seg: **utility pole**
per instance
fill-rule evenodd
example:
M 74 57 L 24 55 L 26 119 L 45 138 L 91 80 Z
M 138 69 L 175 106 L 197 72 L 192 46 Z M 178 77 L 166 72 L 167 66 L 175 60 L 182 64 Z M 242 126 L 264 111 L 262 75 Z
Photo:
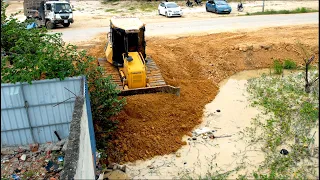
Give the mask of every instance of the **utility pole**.
M 264 10 L 265 0 L 263 0 L 262 12 L 264 12 Z

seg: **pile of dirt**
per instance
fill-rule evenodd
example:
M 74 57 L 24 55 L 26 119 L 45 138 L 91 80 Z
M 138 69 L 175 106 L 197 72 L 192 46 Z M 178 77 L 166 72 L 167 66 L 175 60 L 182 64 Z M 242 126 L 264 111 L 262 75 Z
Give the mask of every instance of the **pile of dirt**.
M 181 87 L 181 96 L 179 97 L 169 94 L 154 94 L 138 95 L 127 97 L 127 104 L 123 110 L 114 119 L 120 121 L 119 128 L 113 134 L 111 142 L 107 150 L 109 157 L 108 161 L 121 163 L 154 157 L 154 156 L 168 154 L 176 151 L 187 142 L 182 142 L 182 137 L 190 132 L 196 126 L 201 123 L 204 106 L 214 99 L 219 89 L 217 84 L 221 81 L 237 72 L 244 70 L 270 67 L 275 59 L 281 59 L 289 58 L 302 65 L 304 55 L 296 41 L 299 41 L 310 52 L 318 57 L 318 25 L 311 25 L 309 26 L 281 27 L 264 29 L 252 32 L 230 33 L 222 33 L 203 36 L 194 36 L 175 39 L 153 38 L 147 39 L 147 54 L 151 56 L 160 68 L 163 76 L 165 80 L 168 84 Z M 97 45 L 89 50 L 90 54 L 96 57 L 104 57 L 103 50 L 105 43 L 105 34 L 104 34 L 95 39 Z

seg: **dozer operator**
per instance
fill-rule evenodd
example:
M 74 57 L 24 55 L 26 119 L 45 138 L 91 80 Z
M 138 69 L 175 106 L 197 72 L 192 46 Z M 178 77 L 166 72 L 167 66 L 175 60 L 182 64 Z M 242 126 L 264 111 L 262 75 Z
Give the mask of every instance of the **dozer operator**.
M 99 65 L 105 68 L 106 75 L 112 75 L 112 80 L 116 83 L 121 91 L 120 95 L 124 96 L 127 95 L 141 94 L 161 92 L 168 93 L 172 93 L 178 95 L 180 94 L 180 88 L 171 86 L 166 84 L 161 74 L 159 69 L 155 63 L 151 58 L 146 56 L 145 47 L 146 49 L 145 34 L 145 24 L 141 22 L 138 18 L 130 17 L 112 17 L 110 21 L 110 32 L 107 37 L 108 41 L 105 48 L 105 54 L 106 58 L 99 58 Z

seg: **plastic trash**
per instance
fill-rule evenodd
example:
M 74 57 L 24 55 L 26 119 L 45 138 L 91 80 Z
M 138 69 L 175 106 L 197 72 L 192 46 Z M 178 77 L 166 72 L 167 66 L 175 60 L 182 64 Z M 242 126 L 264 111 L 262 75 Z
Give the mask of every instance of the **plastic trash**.
M 12 176 L 11 177 L 15 180 L 20 180 L 20 177 L 17 175 L 16 174 L 12 174 Z
M 59 156 L 58 159 L 59 162 L 63 162 L 64 161 L 64 157 L 63 156 Z
M 280 154 L 286 155 L 289 154 L 288 150 L 284 149 L 281 149 Z
M 30 29 L 38 27 L 36 26 L 38 25 L 34 22 L 32 23 L 26 26 L 28 27 L 25 29 Z

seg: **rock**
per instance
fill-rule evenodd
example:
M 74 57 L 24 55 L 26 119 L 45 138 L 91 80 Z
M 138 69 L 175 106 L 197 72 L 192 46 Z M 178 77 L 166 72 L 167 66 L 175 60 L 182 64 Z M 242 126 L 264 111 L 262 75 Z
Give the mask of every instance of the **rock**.
M 217 109 L 216 112 L 221 112 L 221 110 Z
M 271 49 L 272 45 L 261 45 L 261 48 L 267 50 Z
M 24 154 L 19 158 L 23 161 L 25 161 L 27 156 L 25 155 L 27 154 Z
M 201 137 L 204 139 L 205 139 L 209 138 L 206 136 Z
M 45 150 L 43 151 L 51 151 L 54 146 L 55 145 L 51 143 L 47 143 L 45 147 Z
M 111 180 L 118 179 L 129 179 L 129 176 L 125 173 L 119 170 L 114 170 L 116 171 L 109 172 L 103 175 L 103 179 L 113 179 Z
M 192 140 L 197 140 L 197 138 L 195 137 L 193 137 Z
M 195 130 L 194 133 L 197 137 L 198 136 L 202 134 L 204 134 L 211 131 L 211 129 L 207 127 L 203 127 L 205 128 L 200 128 Z
M 258 51 L 262 48 L 261 47 L 260 45 L 253 45 L 253 51 Z
M 63 146 L 67 140 L 66 137 L 65 139 L 61 139 L 63 140 L 57 142 L 56 145 L 59 146 Z
M 63 146 L 61 150 L 64 152 L 67 150 L 68 141 L 67 139 Z
M 176 157 L 181 157 L 181 153 L 179 152 L 177 152 L 176 155 Z
M 247 47 L 243 45 L 239 47 L 239 50 L 245 52 L 247 51 Z
M 152 169 L 156 168 L 152 165 L 148 165 L 147 168 Z
M 280 154 L 287 155 L 290 153 L 285 149 L 281 149 Z
M 59 145 L 55 144 L 52 148 L 51 150 L 53 151 L 57 151 L 61 150 L 62 146 L 61 148 L 62 145 Z
M 29 145 L 30 149 L 30 151 L 35 152 L 37 152 L 39 148 L 39 144 L 37 143 L 35 144 L 31 144 Z

